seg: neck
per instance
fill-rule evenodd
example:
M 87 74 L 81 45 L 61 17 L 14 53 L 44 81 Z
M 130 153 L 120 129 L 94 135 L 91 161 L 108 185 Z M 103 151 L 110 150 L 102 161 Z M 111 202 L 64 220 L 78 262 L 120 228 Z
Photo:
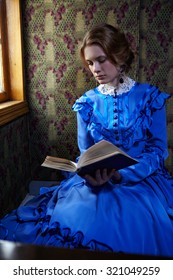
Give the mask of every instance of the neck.
M 118 82 L 116 83 L 107 83 L 107 85 L 116 89 L 118 89 L 119 88 L 119 84 L 121 83 Z
M 120 79 L 118 78 L 120 77 L 114 79 L 114 80 L 107 84 L 108 85 L 117 89 L 118 88 L 120 83 L 119 81 Z

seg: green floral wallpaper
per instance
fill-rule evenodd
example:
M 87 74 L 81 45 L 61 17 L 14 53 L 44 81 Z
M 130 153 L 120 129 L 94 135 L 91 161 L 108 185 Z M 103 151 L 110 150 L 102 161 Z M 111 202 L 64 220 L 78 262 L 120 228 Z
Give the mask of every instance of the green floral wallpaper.
M 26 192 L 26 182 L 30 179 L 62 179 L 59 172 L 54 173 L 49 169 L 45 169 L 40 166 L 47 153 L 73 159 L 78 155 L 76 128 L 76 116 L 71 108 L 76 99 L 91 87 L 95 86 L 95 82 L 91 76 L 82 66 L 79 57 L 79 49 L 82 38 L 88 28 L 97 23 L 104 22 L 120 26 L 124 31 L 133 48 L 137 48 L 139 55 L 137 62 L 129 76 L 141 82 L 146 81 L 159 86 L 159 88 L 173 95 L 173 28 L 173 1 L 160 0 L 55 0 L 21 0 L 22 7 L 25 77 L 25 88 L 30 111 L 27 117 L 23 117 L 0 129 L 1 140 L 0 151 L 0 191 L 2 209 L 13 208 L 19 202 L 21 197 Z M 167 102 L 169 158 L 166 162 L 168 168 L 173 172 L 173 98 Z M 16 130 L 17 132 L 17 144 L 16 144 Z

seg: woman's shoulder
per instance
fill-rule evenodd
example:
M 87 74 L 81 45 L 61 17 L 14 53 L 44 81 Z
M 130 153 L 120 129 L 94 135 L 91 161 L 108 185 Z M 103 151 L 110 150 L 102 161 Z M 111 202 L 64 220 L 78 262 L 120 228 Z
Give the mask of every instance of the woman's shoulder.
M 77 99 L 72 107 L 72 110 L 77 112 L 78 111 L 82 112 L 87 115 L 93 110 L 93 105 L 95 101 L 95 93 L 94 89 L 90 89 L 92 90 L 87 91 L 81 96 Z
M 76 100 L 73 106 L 73 108 L 78 104 L 80 104 L 92 106 L 95 101 L 96 96 L 97 92 L 96 88 L 92 88 L 94 89 L 91 89 L 87 91 Z
M 164 105 L 166 101 L 170 96 L 169 94 L 161 90 L 156 86 L 148 83 L 144 83 L 136 82 L 134 93 L 137 98 L 137 99 L 142 100 L 143 104 L 147 104 L 155 108 L 160 108 Z
M 168 95 L 169 97 L 169 94 L 165 92 L 158 88 L 160 87 L 157 86 L 152 84 L 145 82 L 147 83 L 141 83 L 143 82 L 136 81 L 135 86 L 141 90 L 143 91 L 141 92 L 147 92 L 148 94 L 152 94 L 158 92 L 156 93 L 161 93 L 165 95 Z

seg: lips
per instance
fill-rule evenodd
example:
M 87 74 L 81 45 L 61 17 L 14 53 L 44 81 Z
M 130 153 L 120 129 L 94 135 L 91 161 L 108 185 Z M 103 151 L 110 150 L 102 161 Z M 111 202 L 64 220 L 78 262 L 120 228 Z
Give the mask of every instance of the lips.
M 97 79 L 101 80 L 105 78 L 105 75 L 99 75 L 101 76 L 96 76 Z

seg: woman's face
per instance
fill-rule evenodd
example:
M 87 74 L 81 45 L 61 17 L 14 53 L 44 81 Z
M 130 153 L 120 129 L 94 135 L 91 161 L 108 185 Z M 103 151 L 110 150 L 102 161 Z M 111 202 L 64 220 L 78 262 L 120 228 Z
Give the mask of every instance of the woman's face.
M 120 68 L 120 67 L 114 65 L 108 58 L 101 47 L 97 45 L 89 45 L 91 46 L 86 46 L 84 50 L 84 55 L 85 59 L 88 64 L 90 70 L 95 78 L 98 82 L 100 84 L 108 84 L 115 87 L 119 84 Z

